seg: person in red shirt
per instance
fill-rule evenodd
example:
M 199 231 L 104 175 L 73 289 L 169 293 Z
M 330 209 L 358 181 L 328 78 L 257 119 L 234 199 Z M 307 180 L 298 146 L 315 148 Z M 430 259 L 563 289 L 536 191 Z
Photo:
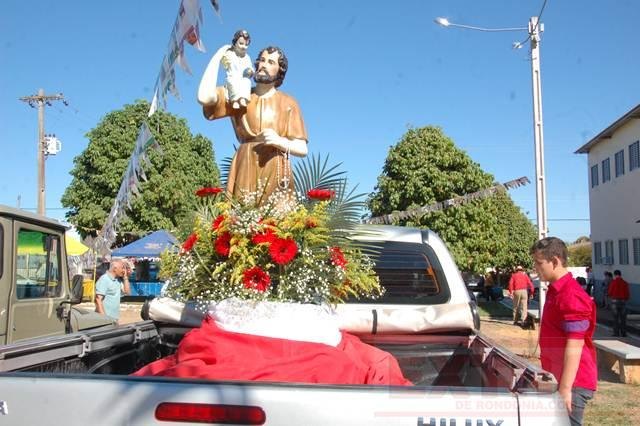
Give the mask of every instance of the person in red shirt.
M 542 280 L 550 283 L 542 313 L 539 339 L 541 364 L 544 369 L 554 374 L 558 382 L 558 391 L 566 405 L 572 425 L 581 425 L 586 404 L 591 399 L 597 388 L 597 371 L 596 352 L 593 342 L 593 335 L 596 323 L 596 309 L 593 301 L 581 287 L 566 268 L 568 254 L 566 246 L 562 240 L 554 237 L 548 237 L 535 242 L 531 250 L 535 268 Z
M 610 299 L 611 303 L 611 308 L 614 319 L 614 331 L 613 336 L 619 336 L 626 337 L 626 319 L 627 313 L 626 308 L 626 304 L 630 296 L 628 283 L 622 278 L 620 270 L 615 270 L 613 274 L 614 278 L 609 285 L 607 295 Z
M 521 324 L 526 320 L 528 312 L 528 299 L 533 296 L 534 288 L 529 276 L 524 272 L 522 266 L 518 265 L 515 272 L 511 275 L 508 286 L 509 297 L 513 298 L 513 317 L 514 325 Z

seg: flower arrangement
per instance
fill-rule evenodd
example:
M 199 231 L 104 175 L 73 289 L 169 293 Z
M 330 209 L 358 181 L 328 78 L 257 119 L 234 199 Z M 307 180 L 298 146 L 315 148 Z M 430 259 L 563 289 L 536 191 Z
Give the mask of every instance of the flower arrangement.
M 203 188 L 197 191 L 201 206 L 196 218 L 193 232 L 186 238 L 178 252 L 163 254 L 161 267 L 162 276 L 169 281 L 166 294 L 178 300 L 193 301 L 202 306 L 231 297 L 253 300 L 268 300 L 307 303 L 339 303 L 350 297 L 376 297 L 382 293 L 378 278 L 373 269 L 373 261 L 346 235 L 349 207 L 345 208 L 342 192 L 338 186 L 337 195 L 335 189 L 323 188 L 312 188 L 299 195 L 285 191 L 275 192 L 264 201 L 260 188 L 254 193 L 244 193 L 242 197 L 232 198 L 219 188 Z

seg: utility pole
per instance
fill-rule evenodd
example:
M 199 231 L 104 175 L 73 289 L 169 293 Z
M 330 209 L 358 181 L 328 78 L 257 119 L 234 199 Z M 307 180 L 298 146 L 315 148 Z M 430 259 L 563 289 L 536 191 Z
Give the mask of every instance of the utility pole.
M 544 28 L 538 21 L 538 17 L 531 17 L 528 28 L 531 39 L 531 57 L 532 79 L 533 117 L 536 182 L 537 218 L 538 239 L 546 238 L 548 233 L 547 224 L 546 189 L 545 185 L 543 121 L 542 114 L 542 96 L 540 66 L 540 34 Z
M 536 181 L 536 197 L 538 241 L 548 236 L 547 219 L 546 191 L 544 165 L 544 143 L 542 109 L 542 97 L 540 63 L 540 34 L 544 29 L 543 24 L 538 21 L 538 17 L 532 17 L 529 22 L 528 26 L 528 30 L 530 38 L 530 45 L 532 80 L 533 118 L 534 142 L 534 146 Z M 539 295 L 539 318 L 542 319 L 548 283 L 540 280 Z
M 45 95 L 44 89 L 39 89 L 38 94 L 19 98 L 19 100 L 27 103 L 33 108 L 38 107 L 38 125 L 37 162 L 38 177 L 37 198 L 37 213 L 40 215 L 45 215 L 45 162 L 46 150 L 44 128 L 44 112 L 45 104 L 51 107 L 51 101 L 55 101 L 62 100 L 66 104 L 62 93 L 51 95 Z
M 527 31 L 529 36 L 525 41 L 530 41 L 530 47 L 532 78 L 533 118 L 536 189 L 536 204 L 538 240 L 546 238 L 548 233 L 545 175 L 544 170 L 544 144 L 542 110 L 542 98 L 540 60 L 540 37 L 544 29 L 543 23 L 539 22 L 539 17 L 534 16 L 529 20 L 528 27 L 516 28 L 487 28 L 453 23 L 442 17 L 435 18 L 436 23 L 444 27 L 455 27 L 473 30 L 489 32 L 514 31 Z M 546 294 L 547 283 L 540 281 L 540 319 L 542 317 Z M 523 43 L 514 43 L 513 48 L 521 48 Z

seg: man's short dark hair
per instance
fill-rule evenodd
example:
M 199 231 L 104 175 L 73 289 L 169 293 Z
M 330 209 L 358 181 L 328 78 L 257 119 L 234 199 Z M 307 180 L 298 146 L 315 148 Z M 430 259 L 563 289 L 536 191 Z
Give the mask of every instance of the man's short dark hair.
M 613 275 L 616 276 L 621 276 L 621 271 L 619 270 L 614 270 Z
M 566 266 L 568 255 L 568 251 L 564 242 L 560 239 L 556 237 L 546 237 L 534 243 L 530 250 L 530 254 L 540 253 L 546 261 L 551 261 L 554 257 L 558 257 L 561 260 L 562 266 Z
M 286 56 L 283 51 L 279 47 L 275 46 L 268 46 L 260 51 L 255 61 L 254 66 L 257 72 L 259 66 L 260 58 L 264 51 L 270 54 L 274 52 L 278 52 L 278 59 L 279 71 L 277 77 L 276 75 L 275 87 L 279 87 L 283 83 L 286 73 L 288 69 L 288 61 Z

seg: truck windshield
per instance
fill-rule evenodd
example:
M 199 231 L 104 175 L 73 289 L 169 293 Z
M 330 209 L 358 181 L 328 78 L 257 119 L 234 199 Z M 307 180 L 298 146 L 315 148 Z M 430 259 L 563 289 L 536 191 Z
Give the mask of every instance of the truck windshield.
M 18 233 L 16 272 L 15 278 L 18 299 L 24 299 L 61 296 L 62 288 L 60 260 L 60 240 L 58 236 L 39 231 L 22 229 Z

